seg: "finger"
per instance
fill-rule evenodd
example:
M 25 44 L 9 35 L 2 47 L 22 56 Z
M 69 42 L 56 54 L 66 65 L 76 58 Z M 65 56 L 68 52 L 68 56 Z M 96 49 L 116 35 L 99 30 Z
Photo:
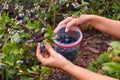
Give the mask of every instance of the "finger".
M 62 24 L 64 26 L 65 25 L 73 19 L 73 17 L 69 17 L 65 19 L 58 24 L 55 30 L 56 34 L 59 30 L 59 29 L 61 26 Z
M 40 43 L 38 43 L 36 51 L 36 55 L 37 59 L 41 61 L 42 63 L 43 60 L 43 56 L 39 53 L 41 53 L 40 48 Z
M 52 47 L 48 42 L 45 46 L 48 52 L 51 54 L 55 53 L 54 49 Z
M 69 22 L 66 26 L 66 28 L 65 32 L 67 32 L 72 28 L 70 27 L 74 27 L 78 25 L 77 22 L 78 22 L 77 19 L 73 19 L 73 20 Z
M 58 24 L 60 27 L 60 25 L 64 25 L 71 21 L 73 18 L 74 17 L 69 17 L 65 19 Z

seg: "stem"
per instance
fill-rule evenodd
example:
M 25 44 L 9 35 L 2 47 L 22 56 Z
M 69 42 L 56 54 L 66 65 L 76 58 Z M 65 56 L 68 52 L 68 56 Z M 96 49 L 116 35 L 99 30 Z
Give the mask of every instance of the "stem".
M 13 30 L 13 27 L 5 39 L 4 45 L 6 45 L 7 42 L 11 36 L 11 34 Z
M 6 70 L 3 70 L 2 75 L 2 80 L 6 80 Z
M 54 15 L 53 24 L 53 30 L 55 28 L 56 22 L 56 4 L 54 2 L 53 7 L 53 17 Z
M 116 0 L 117 3 L 120 7 L 120 1 Z

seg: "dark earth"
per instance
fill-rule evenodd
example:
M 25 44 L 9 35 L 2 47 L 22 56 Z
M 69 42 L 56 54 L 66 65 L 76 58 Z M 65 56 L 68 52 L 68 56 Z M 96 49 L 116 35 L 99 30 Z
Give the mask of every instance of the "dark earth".
M 116 39 L 112 37 L 111 36 L 106 34 L 94 29 L 89 29 L 91 30 L 86 30 L 83 32 L 82 30 L 83 34 L 83 41 L 81 43 L 78 55 L 76 59 L 73 63 L 76 65 L 86 68 L 88 67 L 89 63 L 93 61 L 103 52 L 107 50 L 109 46 L 109 42 L 113 41 L 114 40 Z M 77 80 L 65 72 L 61 70 L 57 69 L 56 68 L 55 72 L 48 77 L 43 80 Z

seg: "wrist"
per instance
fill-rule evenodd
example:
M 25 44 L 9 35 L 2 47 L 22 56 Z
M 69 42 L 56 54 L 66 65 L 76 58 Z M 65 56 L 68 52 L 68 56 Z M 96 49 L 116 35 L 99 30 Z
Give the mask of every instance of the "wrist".
M 90 26 L 93 26 L 97 21 L 97 16 L 95 15 L 88 15 L 88 21 Z
M 74 64 L 72 62 L 68 61 L 65 62 L 67 63 L 63 64 L 65 65 L 60 68 L 66 72 L 68 72 L 71 68 L 72 70 L 72 68 Z

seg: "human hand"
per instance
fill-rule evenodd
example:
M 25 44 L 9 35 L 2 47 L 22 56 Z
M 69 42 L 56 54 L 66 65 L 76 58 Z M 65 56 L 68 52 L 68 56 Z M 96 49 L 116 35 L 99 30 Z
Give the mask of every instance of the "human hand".
M 40 44 L 39 42 L 36 50 L 36 56 L 38 60 L 43 64 L 41 65 L 52 67 L 60 68 L 64 68 L 67 64 L 67 63 L 71 62 L 66 59 L 61 55 L 55 51 L 54 50 L 48 42 L 45 46 L 46 50 L 43 54 L 43 56 L 41 51 L 40 48 Z
M 86 26 L 90 25 L 92 21 L 92 17 L 94 17 L 94 15 L 81 15 L 81 16 L 77 18 L 69 17 L 62 21 L 58 24 L 57 28 L 61 26 L 62 25 L 66 25 L 66 30 L 64 31 L 68 32 L 71 28 L 72 30 L 72 27 L 79 26 Z

